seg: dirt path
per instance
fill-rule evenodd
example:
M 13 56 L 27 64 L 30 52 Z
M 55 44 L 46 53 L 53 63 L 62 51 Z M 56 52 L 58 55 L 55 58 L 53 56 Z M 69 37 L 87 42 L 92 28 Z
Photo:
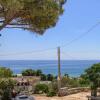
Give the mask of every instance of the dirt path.
M 35 96 L 35 100 L 87 100 L 86 96 L 91 94 L 86 92 L 82 92 L 80 93 L 79 93 L 67 96 L 63 97 L 51 97 L 39 96 Z

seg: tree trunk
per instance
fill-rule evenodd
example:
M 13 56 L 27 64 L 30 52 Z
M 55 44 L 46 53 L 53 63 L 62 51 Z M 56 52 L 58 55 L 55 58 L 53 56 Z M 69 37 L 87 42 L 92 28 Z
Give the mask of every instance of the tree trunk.
M 97 97 L 97 89 L 92 89 L 91 92 L 91 96 L 96 97 Z M 95 99 L 90 99 L 93 100 Z
M 13 17 L 4 22 L 3 25 L 0 26 L 0 31 L 4 28 L 13 20 L 14 16 Z
M 97 90 L 92 90 L 91 92 L 91 96 L 95 96 L 96 98 L 97 94 Z

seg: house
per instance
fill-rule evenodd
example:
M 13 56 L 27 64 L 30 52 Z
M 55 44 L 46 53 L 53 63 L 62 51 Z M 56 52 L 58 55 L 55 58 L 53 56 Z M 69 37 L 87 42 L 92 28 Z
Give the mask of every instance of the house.
M 35 85 L 39 83 L 40 81 L 40 77 L 32 76 L 20 76 L 12 78 L 15 82 L 16 80 L 16 84 L 14 88 L 15 91 L 22 93 L 24 92 L 25 93 L 33 93 L 34 91 L 34 89 Z

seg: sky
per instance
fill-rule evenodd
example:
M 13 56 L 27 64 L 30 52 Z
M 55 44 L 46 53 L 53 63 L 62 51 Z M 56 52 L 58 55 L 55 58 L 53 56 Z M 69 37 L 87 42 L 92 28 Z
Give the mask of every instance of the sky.
M 61 46 L 61 59 L 73 60 L 100 60 L 100 25 L 99 25 L 93 29 L 93 30 L 83 37 L 80 38 L 72 43 L 68 45 L 66 44 L 68 43 L 74 39 L 75 39 L 84 33 L 88 30 L 94 25 L 99 22 L 100 22 L 100 0 L 68 0 L 64 7 L 65 11 L 63 15 L 62 16 L 61 15 L 57 24 L 54 28 L 49 29 L 45 32 L 43 36 L 37 35 L 28 31 L 26 31 L 19 29 L 4 29 L 0 32 L 2 35 L 2 37 L 0 37 L 0 60 L 56 60 L 57 58 L 57 47 L 60 46 Z M 62 48 L 62 45 L 66 45 L 64 46 Z

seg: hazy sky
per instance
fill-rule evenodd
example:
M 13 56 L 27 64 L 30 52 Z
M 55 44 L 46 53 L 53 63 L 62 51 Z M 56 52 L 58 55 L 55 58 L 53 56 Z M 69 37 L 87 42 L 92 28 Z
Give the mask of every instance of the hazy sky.
M 1 43 L 0 50 L 0 59 L 37 59 L 57 59 L 57 50 L 55 49 L 47 51 L 43 51 L 39 52 L 41 50 L 47 49 L 50 48 L 54 48 L 58 46 L 60 46 L 69 42 L 76 38 L 85 32 L 94 25 L 99 22 L 100 22 L 100 0 L 68 0 L 68 1 L 65 6 L 65 10 L 64 14 L 60 17 L 59 21 L 56 26 L 55 28 L 50 28 L 52 29 L 47 30 L 43 36 L 39 36 L 33 33 L 31 33 L 27 31 L 16 29 L 5 29 L 0 32 L 2 35 L 2 37 L 0 37 L 0 45 Z M 69 45 L 64 46 L 66 47 L 61 48 L 61 59 L 100 59 L 100 25 L 99 25 L 88 34 L 82 38 Z

